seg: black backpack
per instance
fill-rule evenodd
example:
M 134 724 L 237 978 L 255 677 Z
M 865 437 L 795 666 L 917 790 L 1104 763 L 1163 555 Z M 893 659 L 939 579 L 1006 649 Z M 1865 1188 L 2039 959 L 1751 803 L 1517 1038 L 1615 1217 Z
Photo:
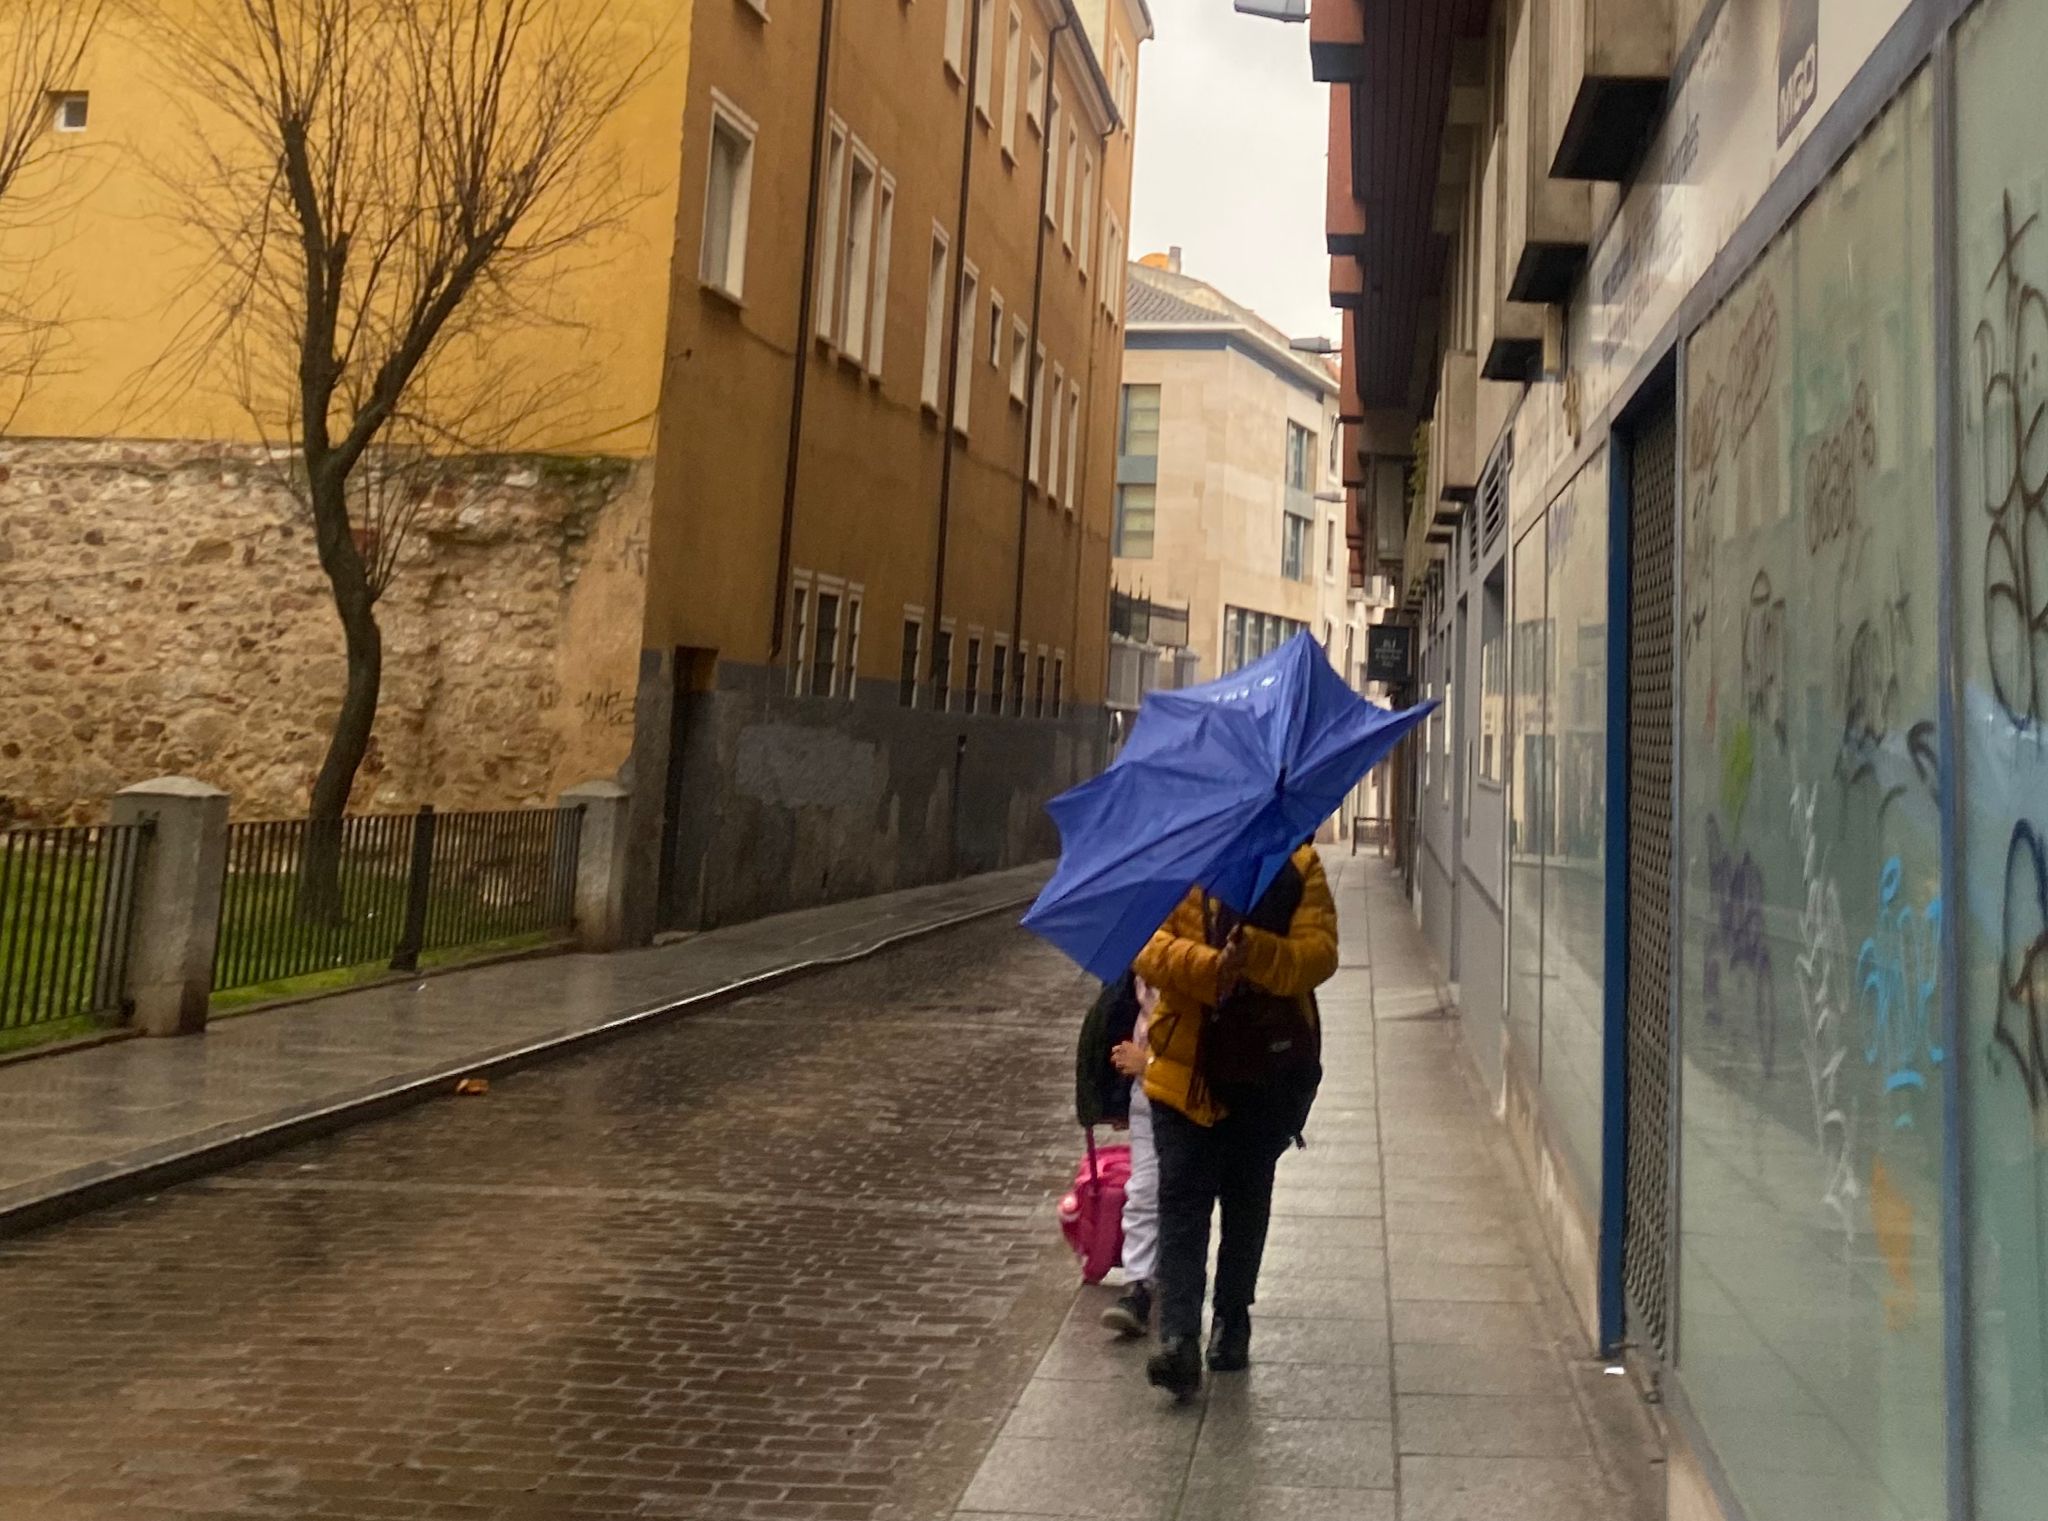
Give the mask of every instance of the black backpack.
M 1280 996 L 1242 983 L 1205 1015 L 1198 1061 L 1198 1073 L 1210 1092 L 1231 1110 L 1262 1112 L 1298 1144 L 1321 1081 L 1320 1019 L 1312 996 L 1305 1000 Z M 1305 887 L 1299 871 L 1290 861 L 1250 913 L 1239 919 L 1226 909 L 1214 916 L 1208 930 L 1211 942 L 1221 946 L 1240 923 L 1278 936 L 1288 934 Z
M 1121 978 L 1105 984 L 1084 1019 L 1077 1047 L 1076 1086 L 1076 1118 L 1084 1128 L 1128 1118 L 1132 1080 L 1119 1074 L 1110 1062 L 1110 1053 L 1116 1045 L 1132 1038 L 1139 1010 L 1135 971 L 1127 971 Z

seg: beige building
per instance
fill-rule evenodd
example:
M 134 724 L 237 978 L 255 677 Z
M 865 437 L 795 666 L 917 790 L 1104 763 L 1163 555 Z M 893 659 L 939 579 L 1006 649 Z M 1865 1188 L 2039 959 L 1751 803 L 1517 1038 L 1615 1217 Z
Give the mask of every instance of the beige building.
M 1338 377 L 1322 356 L 1292 348 L 1286 335 L 1211 286 L 1182 272 L 1177 251 L 1143 260 L 1130 269 L 1116 468 L 1116 584 L 1120 609 L 1149 603 L 1151 645 L 1172 652 L 1173 613 L 1185 609 L 1184 658 L 1163 664 L 1154 683 L 1148 655 L 1113 653 L 1113 704 L 1128 707 L 1145 687 L 1224 675 L 1306 629 L 1355 686 L 1363 657 L 1364 585 L 1354 587 L 1337 462 Z

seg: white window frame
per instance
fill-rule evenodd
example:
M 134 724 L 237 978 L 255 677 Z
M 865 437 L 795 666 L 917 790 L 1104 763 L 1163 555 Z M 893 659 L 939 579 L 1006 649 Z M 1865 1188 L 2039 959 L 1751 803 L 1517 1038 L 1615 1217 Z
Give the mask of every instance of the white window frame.
M 712 173 L 707 156 L 705 196 L 700 234 L 699 280 L 702 285 L 736 303 L 744 300 L 752 179 L 757 148 L 758 124 L 719 89 L 711 90 L 711 128 L 709 154 L 715 154 L 721 127 L 744 145 L 745 150 L 735 177 L 727 216 L 728 228 L 725 269 L 715 273 L 709 270 Z
M 979 625 L 968 625 L 966 632 L 966 652 L 963 658 L 963 677 L 960 692 L 965 696 L 961 711 L 968 716 L 978 715 L 981 711 L 979 683 L 987 676 L 986 658 L 988 645 L 985 629 Z
M 1004 344 L 1009 329 L 1006 322 L 1007 306 L 1000 292 L 992 290 L 990 296 L 990 339 L 989 364 L 1000 374 L 1003 368 L 1005 355 Z
M 845 685 L 844 696 L 850 702 L 856 698 L 858 685 L 861 629 L 861 613 L 864 601 L 864 587 L 856 582 L 847 586 L 844 597 L 846 641 L 846 656 L 843 668 Z
M 1027 126 L 1036 134 L 1044 138 L 1043 97 L 1046 69 L 1046 58 L 1037 41 L 1033 39 L 1029 48 L 1029 70 L 1026 77 L 1026 90 L 1025 109 Z
M 1048 228 L 1058 224 L 1061 165 L 1061 140 L 1059 132 L 1064 113 L 1064 103 L 1056 85 L 1052 93 L 1050 116 L 1043 133 L 1047 151 L 1051 156 L 1044 219 Z
M 930 246 L 931 265 L 928 269 L 924 366 L 920 395 L 923 406 L 934 415 L 938 414 L 942 402 L 944 382 L 944 332 L 951 274 L 950 240 L 943 227 L 933 222 Z
M 870 378 L 880 379 L 884 359 L 890 284 L 894 218 L 897 192 L 894 177 L 884 170 L 877 173 L 877 221 L 873 267 L 873 292 L 868 319 L 868 342 L 865 363 Z
M 1074 248 L 1074 227 L 1078 172 L 1081 150 L 1078 128 L 1070 121 L 1067 128 L 1067 145 L 1065 155 L 1065 169 L 1061 191 L 1060 217 L 1059 222 L 1064 250 L 1070 254 Z
M 814 327 L 816 336 L 830 343 L 837 331 L 835 319 L 840 267 L 839 226 L 846 188 L 850 136 L 845 122 L 833 115 L 829 120 L 822 192 L 822 221 L 814 283 Z
M 977 32 L 974 94 L 976 111 L 984 126 L 992 125 L 995 95 L 996 44 L 994 35 L 995 21 L 995 0 L 974 0 Z
M 1090 247 L 1093 231 L 1093 210 L 1096 197 L 1096 163 L 1092 153 L 1084 153 L 1080 161 L 1081 185 L 1078 194 L 1078 225 L 1074 240 L 1081 276 L 1084 281 L 1088 278 L 1091 266 Z
M 1066 685 L 1066 654 L 1063 648 L 1056 647 L 1053 652 L 1051 684 L 1049 690 L 1051 705 L 1049 716 L 1055 719 L 1063 718 L 1069 695 Z
M 1006 162 L 1013 165 L 1016 158 L 1018 96 L 1021 86 L 1020 70 L 1022 61 L 1023 25 L 1021 13 L 1013 3 L 1008 9 L 1000 144 Z
M 927 622 L 926 615 L 921 607 L 905 606 L 901 624 L 906 630 L 914 625 L 917 631 L 915 655 L 912 664 L 912 680 L 911 701 L 906 705 L 902 703 L 901 659 L 903 652 L 900 646 L 896 685 L 898 705 L 915 710 L 925 706 L 925 689 L 924 663 L 927 652 L 924 642 Z
M 931 710 L 940 713 L 951 713 L 957 693 L 953 677 L 958 665 L 958 649 L 959 643 L 956 620 L 943 617 L 939 622 L 938 633 L 945 641 L 944 681 L 943 685 L 944 699 L 940 700 L 939 666 L 935 659 L 930 665 L 928 678 L 931 689 Z M 936 656 L 937 644 L 936 638 L 930 653 Z
M 90 131 L 91 102 L 89 91 L 71 90 L 58 92 L 50 97 L 51 131 L 63 135 L 79 135 Z M 69 119 L 69 112 L 74 105 L 82 108 L 83 118 L 74 126 Z
M 838 685 L 841 676 L 839 656 L 846 630 L 845 622 L 848 603 L 845 583 L 838 577 L 816 576 L 813 582 L 811 598 L 811 630 L 814 643 L 818 630 L 818 602 L 824 595 L 838 598 L 839 616 L 833 631 L 833 646 L 830 656 L 830 667 L 827 673 L 828 689 L 820 694 L 813 686 L 808 695 L 831 699 L 839 696 Z M 814 676 L 817 661 L 813 650 L 813 657 L 808 663 Z
M 943 44 L 943 59 L 945 67 L 955 81 L 964 83 L 965 73 L 964 53 L 969 0 L 946 0 L 945 32 Z
M 1034 710 L 1030 716 L 1037 718 L 1044 717 L 1043 700 L 1046 690 L 1043 679 L 1050 674 L 1050 660 L 1051 650 L 1042 643 L 1036 647 L 1037 664 L 1032 675 L 1033 682 L 1028 691 L 1034 699 Z
M 980 280 L 978 267 L 970 260 L 963 262 L 964 285 L 961 294 L 955 356 L 954 431 L 964 438 L 969 434 L 973 374 L 975 369 L 978 306 L 980 301 Z
M 1135 106 L 1133 85 L 1134 77 L 1130 57 L 1119 39 L 1113 43 L 1113 93 L 1123 132 L 1127 138 L 1134 132 L 1133 121 Z
M 1030 343 L 1029 327 L 1020 315 L 1012 318 L 1012 344 L 1009 366 L 1009 392 L 1012 403 L 1020 408 L 1025 402 L 1028 386 Z
M 1105 308 L 1113 325 L 1121 319 L 1124 288 L 1128 278 L 1122 226 L 1112 214 L 1109 219 L 1110 245 L 1104 267 L 1112 272 L 1101 281 Z
M 809 672 L 809 638 L 811 613 L 812 581 L 809 571 L 797 571 L 792 574 L 790 590 L 790 616 L 791 622 L 789 694 L 798 697 L 807 695 Z
M 1012 679 L 1009 664 L 1010 642 L 1007 633 L 998 632 L 991 637 L 989 645 L 990 657 L 991 705 L 989 711 L 992 716 L 1000 717 L 1005 715 L 1010 683 Z M 995 654 L 998 650 L 1002 652 L 1001 671 L 998 676 Z
M 1059 501 L 1061 496 L 1061 442 L 1064 429 L 1064 397 L 1066 381 L 1063 366 L 1056 362 L 1052 366 L 1051 407 L 1051 427 L 1046 430 L 1048 442 L 1045 472 L 1047 501 Z
M 848 158 L 845 232 L 843 238 L 840 307 L 836 343 L 844 358 L 855 364 L 863 363 L 868 343 L 868 325 L 873 320 L 874 260 L 876 209 L 880 199 L 880 172 L 875 156 L 856 138 L 851 138 Z M 856 193 L 857 177 L 863 169 L 868 177 L 867 205 L 863 210 Z M 859 330 L 855 329 L 853 315 L 857 305 L 860 316 Z
M 1046 353 L 1044 345 L 1040 343 L 1035 352 L 1032 376 L 1030 411 L 1031 416 L 1029 442 L 1028 480 L 1033 487 L 1040 485 L 1042 478 L 1041 463 L 1045 385 Z
M 1079 451 L 1081 412 L 1081 387 L 1077 381 L 1069 386 L 1067 424 L 1067 473 L 1064 497 L 1067 512 L 1072 516 L 1078 509 Z

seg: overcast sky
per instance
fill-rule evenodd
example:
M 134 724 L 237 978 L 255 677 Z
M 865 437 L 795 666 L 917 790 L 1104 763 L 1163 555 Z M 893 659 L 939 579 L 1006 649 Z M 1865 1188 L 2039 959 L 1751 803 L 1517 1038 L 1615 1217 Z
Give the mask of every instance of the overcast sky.
M 1328 95 L 1310 76 L 1306 27 L 1237 15 L 1230 0 L 1150 0 L 1158 37 L 1142 53 L 1131 247 L 1132 258 L 1182 245 L 1185 273 L 1208 282 L 1293 335 L 1337 335 L 1336 315 L 1329 306 L 1324 214 Z

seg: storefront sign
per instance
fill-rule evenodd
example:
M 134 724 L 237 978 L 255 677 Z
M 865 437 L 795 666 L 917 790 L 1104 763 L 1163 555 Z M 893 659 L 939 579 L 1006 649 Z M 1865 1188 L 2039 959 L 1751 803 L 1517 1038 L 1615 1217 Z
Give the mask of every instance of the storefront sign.
M 1778 61 L 1777 141 L 1781 147 L 1813 106 L 1819 89 L 1819 0 L 1780 0 L 1780 35 Z
M 1413 630 L 1404 625 L 1382 625 L 1371 626 L 1367 631 L 1366 680 L 1403 686 L 1411 679 L 1413 664 Z

